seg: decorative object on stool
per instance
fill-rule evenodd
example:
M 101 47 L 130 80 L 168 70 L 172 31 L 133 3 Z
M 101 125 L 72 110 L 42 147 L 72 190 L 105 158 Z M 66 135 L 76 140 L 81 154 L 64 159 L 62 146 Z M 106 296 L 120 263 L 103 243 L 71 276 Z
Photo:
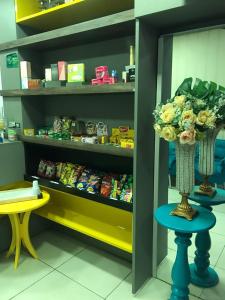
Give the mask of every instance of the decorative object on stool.
M 155 213 L 155 217 L 159 224 L 166 228 L 174 231 L 176 235 L 175 242 L 177 245 L 177 252 L 175 261 L 172 270 L 172 292 L 169 300 L 185 300 L 189 299 L 189 290 L 188 286 L 191 281 L 191 275 L 188 263 L 188 259 L 187 250 L 191 243 L 190 239 L 193 233 L 199 233 L 204 232 L 210 229 L 214 226 L 216 222 L 216 218 L 211 212 L 204 208 L 195 205 L 194 208 L 199 212 L 192 222 L 190 227 L 190 222 L 183 218 L 174 217 L 169 215 L 170 211 L 176 207 L 176 204 L 168 204 L 162 206 L 157 209 Z
M 213 175 L 214 171 L 214 161 L 215 143 L 216 137 L 221 129 L 222 127 L 221 125 L 213 129 L 211 129 L 206 132 L 206 135 L 205 139 L 201 140 L 199 143 L 199 172 L 202 176 L 204 180 L 203 182 L 195 192 L 201 194 L 205 195 L 210 196 L 212 197 L 216 191 L 209 182 L 208 180 L 209 176 Z
M 188 194 L 192 191 L 194 183 L 194 160 L 195 148 L 195 144 L 190 145 L 188 144 L 182 144 L 177 141 L 176 144 L 176 186 L 182 196 L 181 203 L 177 205 L 177 207 L 170 213 L 173 215 L 180 216 L 185 218 L 191 221 L 196 212 L 191 206 L 188 202 Z
M 216 127 L 216 121 L 218 116 L 219 106 L 215 108 L 212 107 L 212 103 L 207 104 L 206 100 L 200 99 L 210 95 L 217 85 L 213 83 L 209 83 L 198 79 L 197 78 L 192 90 L 192 78 L 187 78 L 182 83 L 177 90 L 175 96 L 172 98 L 167 100 L 165 105 L 162 103 L 157 106 L 154 112 L 155 121 L 154 128 L 157 133 L 168 142 L 176 141 L 177 164 L 176 173 L 176 185 L 182 196 L 181 202 L 171 214 L 184 217 L 191 221 L 195 214 L 188 202 L 188 195 L 192 190 L 194 183 L 194 144 L 205 137 L 205 133 L 208 129 L 212 129 Z
M 203 232 L 196 235 L 196 239 L 195 243 L 196 245 L 195 258 L 194 263 L 190 265 L 191 277 L 191 283 L 201 287 L 210 287 L 214 286 L 219 282 L 219 278 L 215 270 L 210 267 L 210 262 L 209 258 L 210 258 L 209 252 L 211 247 L 211 240 L 209 230 Z M 200 187 L 196 186 L 191 194 L 190 193 L 189 199 L 198 203 L 203 207 L 212 212 L 212 206 L 219 205 L 225 203 L 225 190 L 221 189 L 217 189 L 217 193 L 212 197 L 194 193 L 196 192 L 194 191 Z

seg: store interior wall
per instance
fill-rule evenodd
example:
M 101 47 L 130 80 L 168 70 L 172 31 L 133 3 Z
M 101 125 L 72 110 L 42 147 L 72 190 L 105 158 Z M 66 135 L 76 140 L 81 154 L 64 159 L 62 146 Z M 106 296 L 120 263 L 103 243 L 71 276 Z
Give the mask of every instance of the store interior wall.
M 189 33 L 185 33 L 174 36 L 173 41 L 172 71 L 172 80 L 171 95 L 175 94 L 176 90 L 184 78 L 191 77 L 209 81 L 213 81 L 220 85 L 225 86 L 225 78 L 224 74 L 225 66 L 225 61 L 224 57 L 225 49 L 225 29 L 215 29 L 211 30 Z M 221 130 L 217 138 L 225 139 L 225 130 Z
M 224 74 L 225 66 L 225 61 L 224 57 L 225 49 L 225 29 L 215 29 L 213 30 L 203 31 L 201 32 L 187 33 L 175 36 L 174 35 L 173 42 L 173 53 L 172 76 L 172 94 L 173 96 L 177 88 L 181 83 L 184 78 L 191 77 L 195 78 L 197 77 L 203 80 L 213 81 L 221 85 L 225 86 L 225 78 Z

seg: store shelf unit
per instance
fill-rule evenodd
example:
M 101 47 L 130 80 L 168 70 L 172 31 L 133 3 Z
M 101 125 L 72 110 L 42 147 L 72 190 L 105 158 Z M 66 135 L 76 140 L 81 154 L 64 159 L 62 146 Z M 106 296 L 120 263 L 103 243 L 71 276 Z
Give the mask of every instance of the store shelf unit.
M 26 181 L 30 181 L 31 182 L 34 180 L 38 180 L 39 184 L 43 187 L 47 187 L 50 188 L 66 193 L 90 200 L 121 209 L 128 211 L 132 211 L 133 206 L 132 203 L 130 203 L 123 201 L 106 198 L 103 197 L 97 194 L 92 194 L 85 191 L 82 191 L 78 189 L 63 185 L 63 184 L 56 180 L 51 180 L 43 178 L 38 177 L 40 176 L 32 175 L 25 175 L 24 178 Z
M 154 131 L 152 127 L 153 118 L 152 113 L 155 106 L 157 73 L 157 50 L 158 33 L 154 32 L 154 36 L 146 39 L 143 25 L 137 21 L 135 26 L 133 11 L 129 10 L 112 15 L 31 36 L 24 37 L 0 46 L 0 56 L 1 68 L 4 72 L 3 85 L 4 105 L 8 119 L 21 123 L 21 128 L 39 128 L 43 125 L 51 124 L 54 116 L 58 115 L 67 116 L 74 115 L 81 120 L 91 120 L 108 122 L 110 128 L 120 125 L 128 125 L 135 128 L 135 147 L 133 151 L 129 150 L 100 147 L 101 145 L 84 145 L 79 149 L 56 145 L 48 145 L 37 139 L 28 141 L 29 137 L 23 137 L 25 154 L 26 174 L 32 175 L 36 174 L 38 164 L 41 158 L 53 161 L 74 162 L 107 171 L 133 174 L 134 178 L 133 193 L 133 212 L 94 201 L 90 201 L 87 196 L 72 195 L 66 191 L 60 191 L 52 187 L 44 186 L 51 194 L 52 204 L 36 212 L 41 216 L 88 235 L 122 250 L 132 254 L 133 292 L 137 292 L 141 285 L 152 275 L 153 229 L 154 166 L 155 158 Z M 6 69 L 5 56 L 13 51 L 18 51 L 20 59 L 31 61 L 34 71 L 33 78 L 43 78 L 43 70 L 45 66 L 60 60 L 65 60 L 72 63 L 81 62 L 85 63 L 88 82 L 93 78 L 94 68 L 101 65 L 109 65 L 110 70 L 115 68 L 119 73 L 120 77 L 125 65 L 129 65 L 129 46 L 136 44 L 136 75 L 135 90 L 132 85 L 128 90 L 121 92 L 128 85 L 123 85 L 119 92 L 80 94 L 73 91 L 72 94 L 56 94 L 40 95 L 40 91 L 14 91 L 20 87 L 19 69 Z M 108 87 L 90 87 L 90 90 L 99 89 L 115 89 L 119 86 Z M 8 82 L 7 78 L 11 78 L 12 74 L 16 74 L 14 83 Z M 126 1 L 110 1 L 110 3 L 123 3 Z M 82 147 L 90 147 L 90 151 Z M 38 96 L 33 95 L 37 92 Z M 16 108 L 17 112 L 12 111 Z
M 130 9 L 134 7 L 134 0 L 123 0 L 125 1 L 116 0 L 112 1 L 108 0 L 73 0 L 67 3 L 50 8 L 45 10 L 41 10 L 40 4 L 35 0 L 30 0 L 26 1 L 20 0 L 15 0 L 17 9 L 16 12 L 16 20 L 17 24 L 24 25 L 41 30 L 41 31 L 66 26 L 70 24 L 78 23 L 84 21 L 101 17 L 103 16 L 112 14 L 116 12 L 123 11 Z

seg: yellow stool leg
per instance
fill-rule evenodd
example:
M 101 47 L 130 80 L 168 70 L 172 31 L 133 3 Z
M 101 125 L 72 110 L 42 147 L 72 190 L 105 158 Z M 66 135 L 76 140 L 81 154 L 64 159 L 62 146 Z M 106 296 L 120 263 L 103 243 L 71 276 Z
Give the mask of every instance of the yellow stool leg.
M 7 258 L 14 253 L 14 252 L 16 245 L 15 229 L 14 222 L 12 215 L 8 215 L 11 225 L 12 231 L 12 238 L 10 247 L 6 255 Z
M 23 243 L 23 244 L 27 249 L 32 256 L 37 259 L 38 257 L 36 251 L 35 251 L 33 246 L 30 240 L 29 231 L 29 221 L 31 213 L 32 212 L 25 212 L 25 214 L 24 214 L 21 226 L 21 235 Z
M 14 222 L 15 238 L 16 249 L 15 260 L 14 266 L 15 270 L 17 268 L 20 256 L 21 243 L 20 226 L 20 220 L 18 214 L 13 214 L 12 217 Z

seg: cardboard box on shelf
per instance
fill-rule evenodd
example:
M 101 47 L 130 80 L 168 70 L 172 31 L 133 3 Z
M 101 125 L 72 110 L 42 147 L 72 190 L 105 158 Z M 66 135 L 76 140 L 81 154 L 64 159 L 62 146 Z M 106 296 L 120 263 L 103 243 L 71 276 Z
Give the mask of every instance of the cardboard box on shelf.
M 78 64 L 68 64 L 68 82 L 84 82 L 85 80 L 85 65 L 82 63 Z

